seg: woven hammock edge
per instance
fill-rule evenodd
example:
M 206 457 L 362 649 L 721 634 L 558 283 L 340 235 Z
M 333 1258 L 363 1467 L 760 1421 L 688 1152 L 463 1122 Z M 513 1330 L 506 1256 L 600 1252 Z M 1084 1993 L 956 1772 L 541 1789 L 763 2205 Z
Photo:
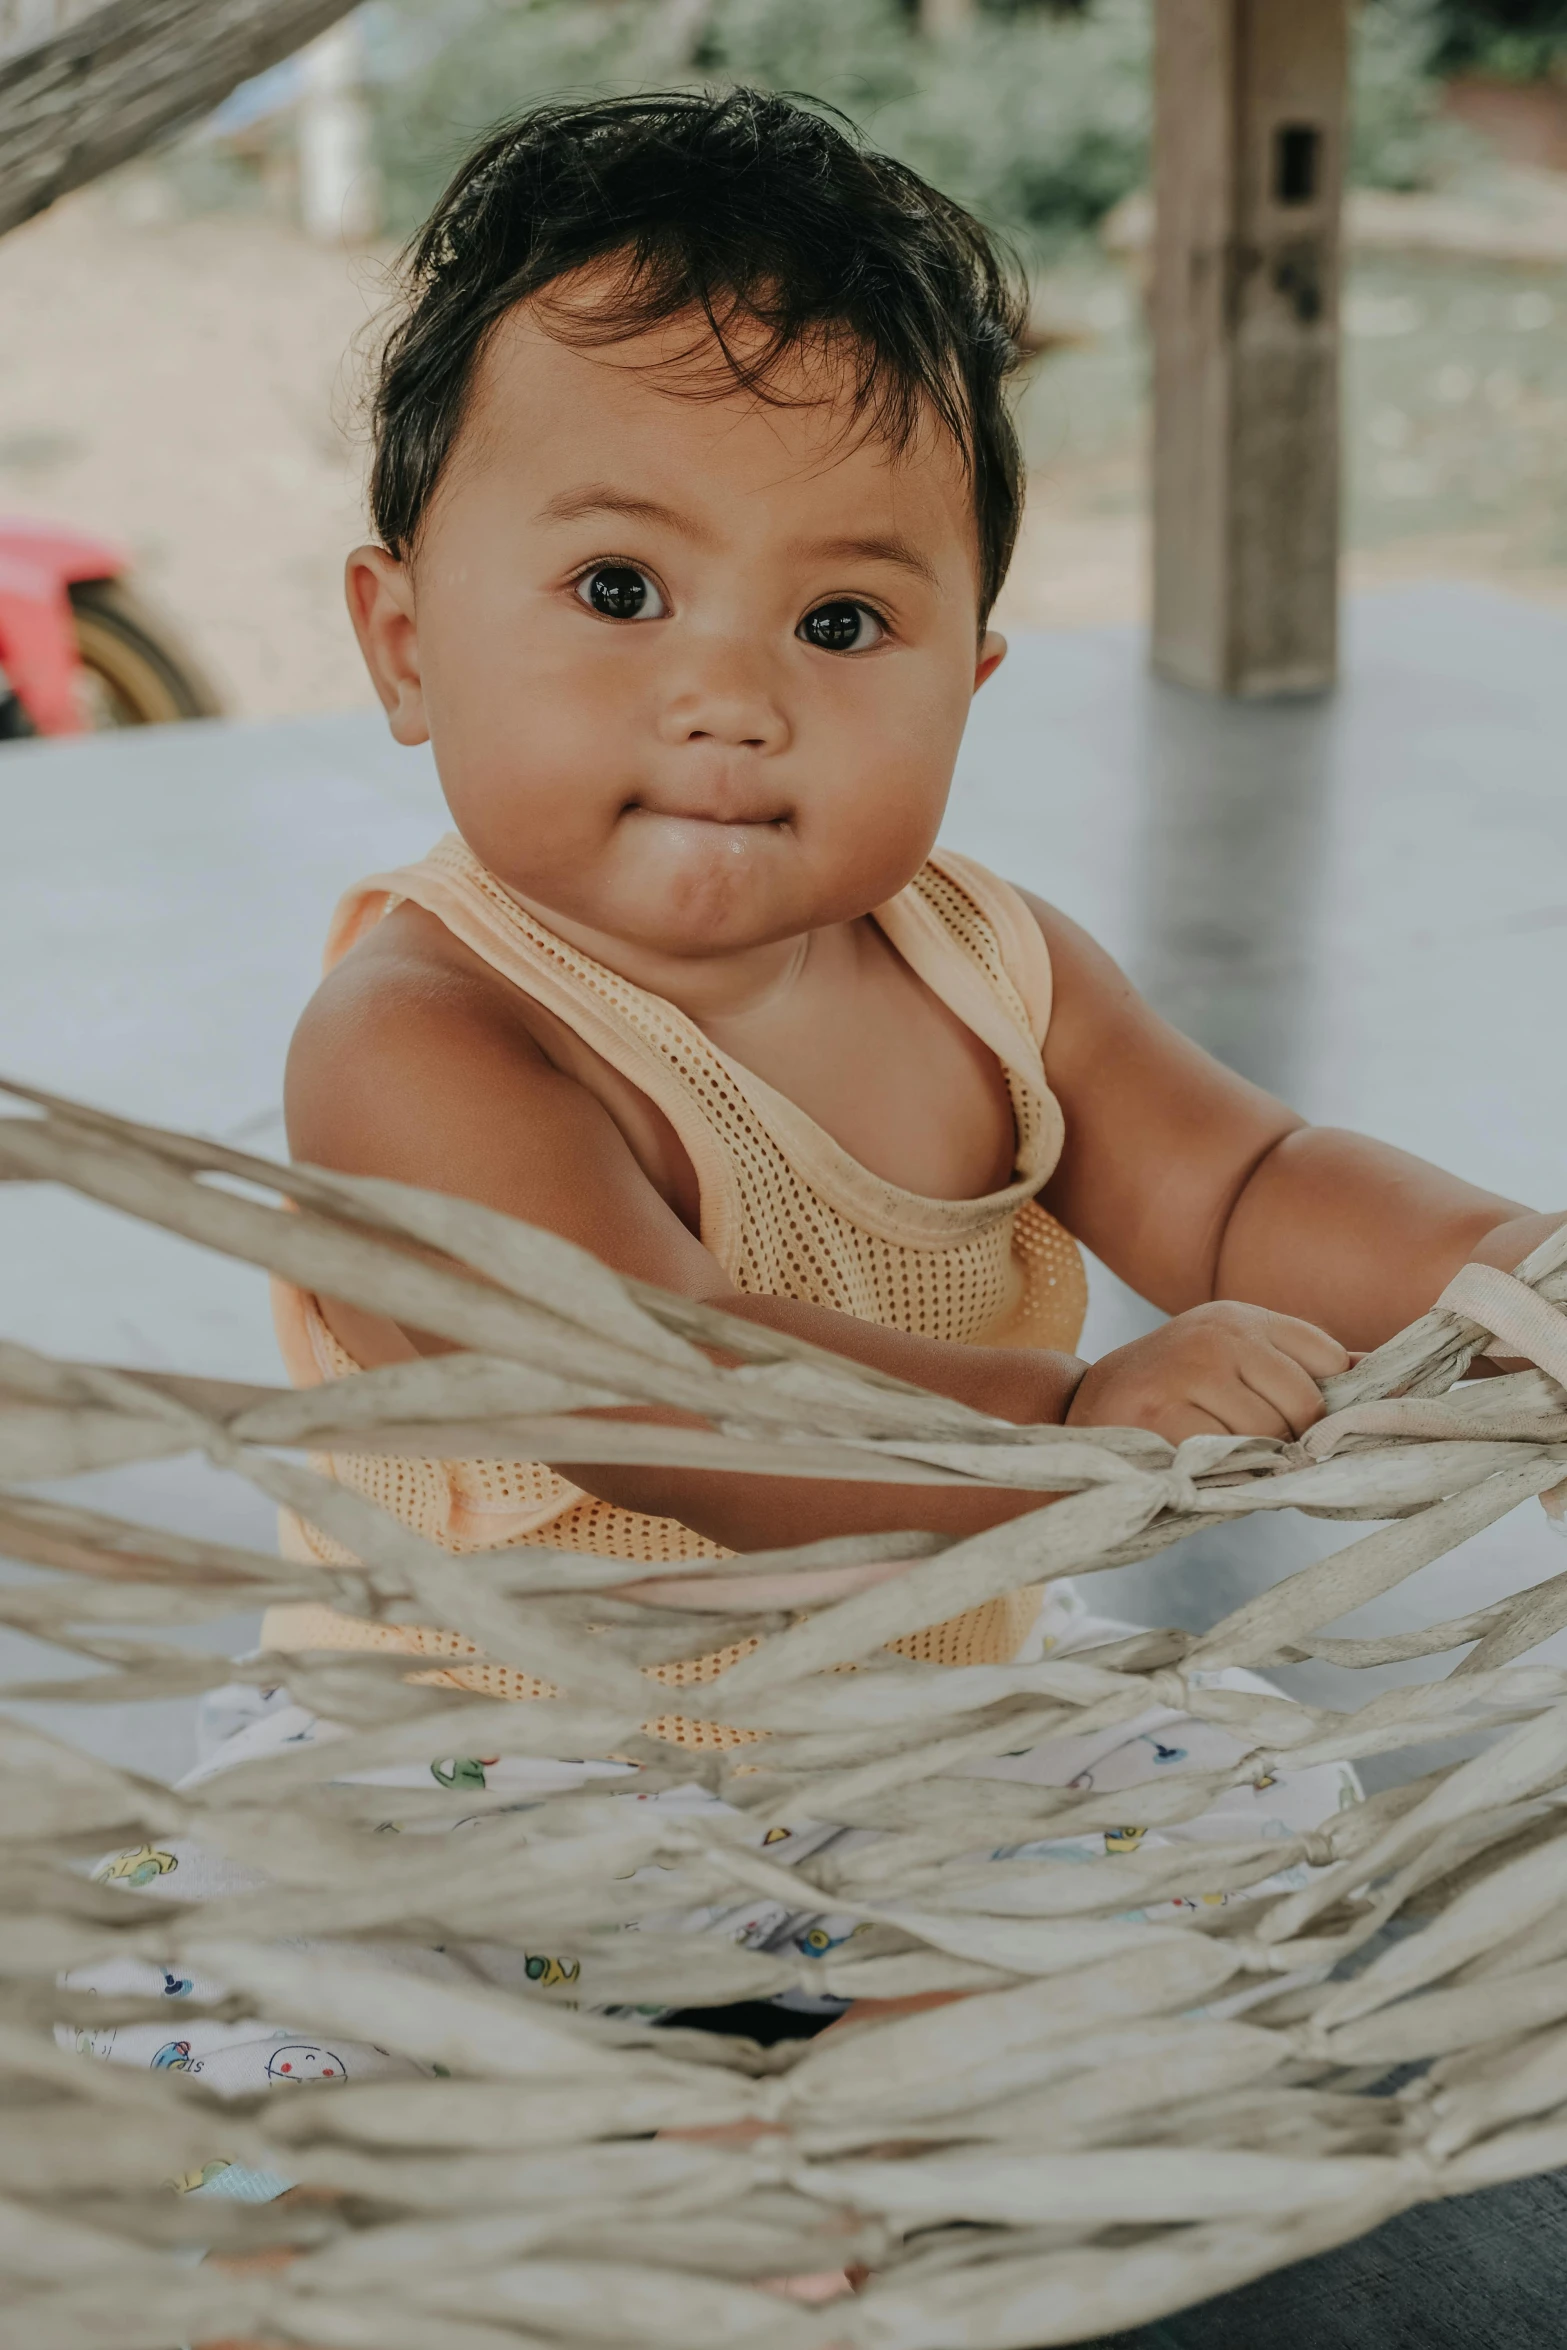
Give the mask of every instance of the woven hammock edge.
M 1527 1660 L 1567 1619 L 1567 1573 L 1450 1620 L 1375 1639 L 1328 1629 L 1567 1476 L 1567 1228 L 1509 1275 L 1469 1267 L 1425 1317 L 1325 1388 L 1326 1418 L 1301 1442 L 1013 1426 L 613 1272 L 558 1238 L 451 1197 L 274 1163 L 7 1084 L 0 1178 L 56 1184 L 250 1265 L 439 1335 L 459 1350 L 301 1391 L 63 1360 L 0 1338 L 0 1551 L 29 1571 L 0 1585 L 0 1622 L 81 1660 L 80 1676 L 9 1684 L 0 1698 L 100 1705 L 275 1686 L 337 1733 L 173 1789 L 0 1714 L 0 1824 L 9 1893 L 0 1922 L 0 2350 L 155 2350 L 215 2340 L 430 2350 L 1039 2350 L 1120 2332 L 1358 2235 L 1416 2203 L 1567 2165 L 1567 1669 Z M 531 1546 L 453 1557 L 311 1464 L 345 1453 L 620 1462 L 1038 1492 L 1040 1507 L 971 1539 L 875 1535 L 678 1568 L 678 1590 L 627 1587 L 625 1562 Z M 886 1644 L 1008 1590 L 1150 1558 L 1194 1531 L 1279 1508 L 1344 1522 L 1344 1543 L 1199 1634 L 1155 1629 L 1069 1656 L 951 1669 L 905 1660 Z M 148 1995 L 71 1987 L 117 1958 L 222 1986 L 195 2014 L 354 2036 L 387 2052 L 386 2077 L 222 2100 L 184 2073 L 84 2061 L 94 2034 L 166 2013 Z M 193 1454 L 311 1521 L 358 1563 L 316 1566 L 110 1516 L 61 1493 L 73 1477 Z M 318 1651 L 234 1661 L 178 1637 L 273 1604 L 316 1601 L 373 1624 L 438 1624 L 484 1661 L 546 1674 L 554 1697 L 511 1704 L 409 1672 L 406 1657 Z M 982 1775 L 1019 1748 L 1111 1730 L 1163 1707 L 1227 1733 L 1235 1762 L 1105 1792 Z M 1395 1756 L 1404 1776 L 1284 1840 L 1161 1836 L 1278 1769 Z M 772 2046 L 657 2023 L 654 2016 L 797 1991 L 850 1999 L 962 1993 L 953 2005 Z M 856 1921 L 819 1959 L 669 1930 L 669 1916 L 755 1895 Z M 457 1756 L 614 1757 L 623 1769 L 520 1804 L 477 1780 L 390 1791 L 374 1773 Z M 758 1732 L 747 1744 L 677 1750 L 651 1732 L 648 1673 L 744 1640 L 752 1652 L 679 1698 L 682 1715 Z M 95 1879 L 105 1854 L 186 1838 L 252 1873 L 252 1890 L 182 1900 L 173 1883 Z M 1284 1697 L 1254 1678 L 1314 1659 L 1379 1674 L 1371 1697 L 1346 1711 Z M 421 1950 L 551 1952 L 513 1987 L 419 1973 Z M 209 2191 L 225 2166 L 290 2187 L 253 2204 Z M 858 1830 L 788 1864 L 780 1849 L 822 1824 Z M 1445 1677 L 1388 1684 L 1379 1668 L 1446 1658 Z M 1488 1349 L 1536 1367 L 1463 1384 Z M 673 1407 L 679 1424 L 599 1417 L 624 1405 Z M 628 1802 L 630 1788 L 718 1797 L 689 1805 Z M 1112 1838 L 1088 1864 L 1037 1847 Z

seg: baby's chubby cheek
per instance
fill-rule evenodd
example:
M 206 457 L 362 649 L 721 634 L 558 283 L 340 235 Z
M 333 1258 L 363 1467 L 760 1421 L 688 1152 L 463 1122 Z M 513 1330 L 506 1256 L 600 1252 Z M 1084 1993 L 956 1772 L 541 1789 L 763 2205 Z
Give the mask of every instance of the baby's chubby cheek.
M 571 870 L 602 853 L 635 784 L 626 771 L 626 747 L 600 713 L 569 704 L 514 670 L 492 681 L 484 692 L 443 691 L 431 709 L 431 741 L 444 795 L 456 827 L 469 846 L 503 881 L 526 892 L 551 869 Z
M 456 827 L 475 854 L 509 887 L 542 910 L 670 952 L 717 951 L 770 941 L 861 915 L 901 890 L 925 861 L 946 797 L 938 775 L 923 789 L 917 761 L 893 769 L 872 758 L 844 767 L 824 759 L 804 761 L 766 797 L 783 814 L 733 822 L 685 811 L 715 795 L 674 790 L 656 763 L 645 773 L 626 740 L 594 724 L 565 725 L 558 709 L 532 728 L 520 717 L 508 733 L 466 726 L 437 746 L 443 785 Z
M 443 766 L 442 781 L 455 825 L 476 856 L 508 887 L 539 908 L 618 936 L 679 951 L 693 946 L 743 944 L 771 926 L 806 927 L 813 894 L 793 833 L 784 825 L 717 823 L 649 810 L 637 801 L 635 779 L 617 775 L 607 758 L 567 772 L 515 752 Z

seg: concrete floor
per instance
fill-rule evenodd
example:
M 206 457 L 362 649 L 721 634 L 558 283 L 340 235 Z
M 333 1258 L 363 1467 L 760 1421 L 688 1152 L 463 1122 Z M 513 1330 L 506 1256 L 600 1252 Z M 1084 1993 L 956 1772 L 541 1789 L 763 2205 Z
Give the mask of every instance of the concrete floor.
M 1567 1108 L 1548 1022 L 1567 964 L 1567 618 L 1481 589 L 1423 586 L 1362 599 L 1348 614 L 1345 687 L 1332 702 L 1228 707 L 1149 682 L 1132 630 L 1025 637 L 975 708 L 946 833 L 952 842 L 1064 905 L 1120 957 L 1157 1003 L 1204 1044 L 1317 1119 L 1363 1127 L 1536 1206 L 1567 1200 Z M 375 716 L 353 715 L 17 747 L 0 753 L 0 995 L 4 1068 L 111 1107 L 277 1151 L 280 1060 L 337 891 L 362 873 L 420 852 L 443 820 L 428 759 L 392 748 Z M 15 1187 L 0 1195 L 0 1331 L 58 1352 L 243 1376 L 277 1375 L 261 1279 L 72 1199 Z M 1102 1580 L 1094 1598 L 1145 1620 L 1202 1625 L 1344 1535 L 1288 1519 L 1190 1542 L 1154 1565 Z M 1457 1612 L 1558 1570 L 1563 1552 L 1531 1507 L 1363 1614 L 1358 1631 Z M 98 1505 L 265 1543 L 269 1514 L 256 1498 L 186 1464 L 92 1480 Z M 187 1756 L 189 1708 L 162 1707 L 61 1717 L 94 1746 L 172 1773 Z M 1149 1324 L 1149 1311 L 1101 1272 L 1087 1345 L 1095 1353 Z M 1298 1686 L 1353 1701 L 1371 1694 L 1372 1677 L 1302 1668 Z M 45 1670 L 45 1651 L 0 1641 L 0 1676 Z

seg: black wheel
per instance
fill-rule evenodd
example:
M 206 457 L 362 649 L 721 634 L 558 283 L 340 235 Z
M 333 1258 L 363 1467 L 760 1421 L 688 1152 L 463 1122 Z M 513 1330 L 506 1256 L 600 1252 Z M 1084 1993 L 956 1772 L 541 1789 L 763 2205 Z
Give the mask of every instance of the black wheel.
M 119 579 L 74 583 L 70 592 L 83 675 L 82 689 L 89 723 L 96 731 L 221 716 L 222 703 L 198 664 L 162 619 Z

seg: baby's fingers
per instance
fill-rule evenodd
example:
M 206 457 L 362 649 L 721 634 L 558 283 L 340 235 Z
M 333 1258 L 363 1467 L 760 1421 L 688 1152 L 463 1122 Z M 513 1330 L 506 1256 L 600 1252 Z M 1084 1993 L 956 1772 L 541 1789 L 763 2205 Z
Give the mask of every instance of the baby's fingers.
M 1273 1429 L 1251 1425 L 1264 1406 L 1236 1379 L 1221 1388 L 1217 1385 L 1203 1397 L 1179 1398 L 1141 1416 L 1134 1424 L 1147 1426 L 1174 1446 L 1193 1436 L 1276 1433 Z
M 1351 1357 L 1347 1349 L 1327 1332 L 1301 1319 L 1269 1311 L 1263 1316 L 1267 1341 L 1317 1380 L 1341 1373 L 1350 1367 Z
M 1300 1437 L 1324 1415 L 1324 1404 L 1318 1382 L 1297 1360 L 1269 1345 L 1259 1345 L 1246 1351 L 1236 1366 L 1238 1378 L 1247 1396 L 1268 1409 L 1276 1424 L 1264 1425 L 1250 1417 L 1245 1433 Z

